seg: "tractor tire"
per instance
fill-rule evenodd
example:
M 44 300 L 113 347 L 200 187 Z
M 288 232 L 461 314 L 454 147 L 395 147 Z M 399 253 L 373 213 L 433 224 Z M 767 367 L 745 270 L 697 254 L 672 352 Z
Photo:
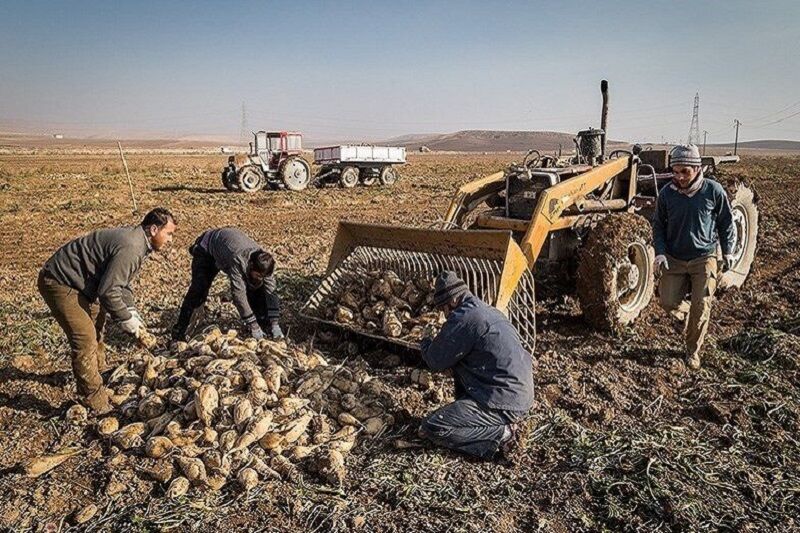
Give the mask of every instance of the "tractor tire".
M 365 186 L 371 186 L 375 184 L 378 179 L 372 172 L 370 169 L 362 169 L 360 172 L 360 179 L 361 183 Z
M 358 184 L 359 180 L 359 173 L 357 167 L 347 166 L 342 169 L 339 179 L 339 186 L 343 188 L 353 188 Z
M 379 176 L 380 183 L 385 186 L 389 186 L 394 184 L 398 179 L 398 174 L 396 170 L 391 166 L 387 166 L 382 168 Z
M 585 320 L 596 329 L 613 333 L 618 333 L 635 319 L 649 303 L 654 293 L 654 249 L 652 245 L 652 231 L 650 223 L 643 217 L 629 213 L 616 213 L 603 218 L 590 232 L 579 254 L 576 284 L 577 294 Z
M 721 274 L 718 285 L 720 289 L 733 288 L 739 288 L 743 285 L 749 274 L 755 257 L 759 225 L 759 213 L 756 203 L 756 198 L 753 190 L 742 183 L 737 183 L 729 196 L 733 218 L 733 222 L 736 233 L 736 243 L 733 254 L 734 259 L 733 268 Z
M 282 164 L 280 168 L 280 175 L 283 182 L 287 189 L 294 191 L 301 191 L 307 188 L 311 180 L 311 168 L 307 161 L 301 157 L 293 156 L 286 159 Z
M 237 172 L 235 179 L 235 185 L 238 190 L 248 193 L 252 193 L 260 190 L 264 187 L 265 177 L 261 169 L 254 165 L 247 165 L 240 168 Z
M 233 192 L 238 190 L 236 183 L 236 176 L 234 172 L 226 168 L 221 174 L 221 180 L 224 188 L 229 191 Z

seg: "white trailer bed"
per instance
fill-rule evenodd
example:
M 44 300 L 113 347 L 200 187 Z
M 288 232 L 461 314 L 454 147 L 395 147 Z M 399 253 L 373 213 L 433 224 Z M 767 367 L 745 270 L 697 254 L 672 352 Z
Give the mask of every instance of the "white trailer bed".
M 348 145 L 315 148 L 314 152 L 314 160 L 317 165 L 337 165 L 345 163 L 357 164 L 361 163 L 396 164 L 401 164 L 406 162 L 406 152 L 404 147 L 372 146 Z

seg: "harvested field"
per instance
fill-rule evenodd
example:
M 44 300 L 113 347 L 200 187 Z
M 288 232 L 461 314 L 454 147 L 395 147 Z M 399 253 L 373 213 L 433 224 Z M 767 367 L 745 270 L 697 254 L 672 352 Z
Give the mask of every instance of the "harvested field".
M 0 154 L 0 495 L 0 528 L 14 530 L 158 530 L 377 531 L 402 531 L 797 530 L 800 513 L 800 311 L 800 158 L 746 156 L 740 165 L 726 169 L 726 179 L 745 178 L 757 189 L 761 217 L 759 250 L 751 277 L 741 290 L 721 293 L 715 307 L 702 371 L 687 373 L 681 360 L 680 329 L 653 302 L 633 326 L 613 338 L 588 329 L 573 298 L 553 297 L 537 303 L 534 428 L 519 467 L 474 461 L 434 448 L 396 449 L 395 440 L 413 438 L 419 418 L 451 397 L 449 377 L 434 375 L 433 383 L 410 376 L 419 363 L 413 353 L 392 354 L 384 347 L 318 335 L 296 315 L 325 267 L 339 218 L 427 226 L 439 217 L 456 185 L 500 169 L 521 154 L 411 156 L 397 186 L 240 194 L 225 193 L 218 177 L 224 156 L 135 154 L 128 158 L 141 210 L 163 204 L 175 212 L 180 222 L 174 248 L 145 262 L 135 288 L 140 310 L 157 336 L 172 324 L 189 279 L 189 245 L 204 228 L 237 224 L 276 254 L 288 335 L 297 341 L 312 341 L 331 365 L 357 361 L 386 388 L 395 424 L 374 438 L 361 440 L 345 457 L 345 481 L 331 484 L 324 475 L 262 482 L 245 494 L 234 481 L 219 491 L 191 491 L 184 498 L 164 498 L 168 485 L 152 481 L 140 468 L 140 458 L 127 453 L 114 454 L 90 426 L 73 425 L 64 417 L 75 396 L 65 339 L 36 292 L 37 269 L 62 242 L 94 228 L 133 223 L 126 179 L 115 155 Z M 213 287 L 204 326 L 236 327 L 236 314 L 221 276 Z M 67 450 L 72 454 L 55 468 L 35 478 L 26 476 L 19 465 L 32 457 Z M 117 366 L 141 350 L 112 328 L 109 361 Z

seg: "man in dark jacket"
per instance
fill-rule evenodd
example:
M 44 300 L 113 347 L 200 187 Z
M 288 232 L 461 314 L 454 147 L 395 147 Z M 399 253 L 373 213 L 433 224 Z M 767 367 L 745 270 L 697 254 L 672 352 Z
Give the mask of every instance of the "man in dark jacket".
M 655 270 L 662 275 L 659 282 L 660 306 L 678 318 L 686 321 L 686 364 L 695 370 L 701 366 L 700 353 L 709 324 L 712 300 L 717 286 L 718 266 L 716 251 L 719 244 L 723 255 L 722 270 L 733 268 L 736 236 L 732 221 L 731 207 L 723 187 L 716 181 L 704 178 L 699 151 L 695 145 L 675 146 L 670 155 L 670 162 L 674 175 L 672 183 L 661 190 L 658 198 L 654 222 Z M 690 302 L 684 301 L 690 292 Z
M 140 225 L 98 230 L 63 245 L 45 264 L 39 273 L 38 290 L 68 338 L 72 354 L 72 368 L 81 402 L 98 414 L 112 409 L 100 373 L 106 369 L 105 347 L 103 341 L 103 331 L 106 312 L 127 333 L 139 338 L 146 328 L 136 308 L 130 285 L 146 256 L 153 250 L 159 251 L 171 242 L 176 226 L 175 217 L 165 208 L 156 208 L 147 214 Z
M 533 401 L 532 357 L 522 346 L 515 328 L 501 312 L 473 295 L 462 280 L 453 271 L 444 271 L 435 280 L 434 305 L 445 312 L 447 320 L 435 338 L 422 340 L 422 358 L 433 371 L 452 370 L 455 383 L 455 401 L 431 413 L 424 421 L 420 429 L 420 435 L 442 446 L 485 459 L 493 458 L 500 452 L 509 452 L 508 445 L 514 442 L 515 423 L 521 420 L 531 408 Z
M 213 280 L 220 271 L 224 272 L 230 280 L 233 301 L 242 320 L 252 336 L 257 339 L 265 338 L 265 329 L 273 339 L 283 338 L 283 333 L 279 325 L 280 304 L 273 275 L 275 263 L 273 257 L 262 249 L 256 242 L 239 229 L 230 227 L 205 231 L 189 249 L 192 256 L 192 277 L 190 286 L 183 301 L 177 322 L 172 331 L 173 340 L 184 340 L 194 311 L 205 303 Z

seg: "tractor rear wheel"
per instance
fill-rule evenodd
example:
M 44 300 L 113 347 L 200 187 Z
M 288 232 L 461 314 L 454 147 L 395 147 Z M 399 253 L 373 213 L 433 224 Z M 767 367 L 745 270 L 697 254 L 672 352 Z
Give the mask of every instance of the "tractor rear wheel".
M 398 177 L 397 171 L 391 166 L 386 166 L 382 168 L 380 174 L 379 179 L 382 185 L 386 186 L 393 185 L 397 181 Z
M 347 166 L 341 172 L 339 179 L 339 185 L 343 188 L 350 188 L 355 187 L 358 183 L 359 179 L 359 175 L 357 167 Z
M 301 157 L 294 156 L 286 159 L 282 164 L 280 168 L 280 175 L 285 185 L 289 190 L 296 191 L 300 191 L 306 189 L 311 179 L 311 169 L 309 164 Z
M 265 177 L 261 169 L 254 165 L 247 165 L 240 168 L 237 172 L 235 180 L 235 184 L 239 191 L 250 193 L 255 192 L 262 189 L 265 181 Z
M 576 283 L 577 294 L 585 319 L 595 328 L 616 333 L 635 320 L 651 300 L 654 290 L 654 250 L 652 246 L 652 231 L 650 223 L 643 217 L 629 213 L 617 213 L 606 216 L 593 228 L 580 252 Z
M 721 275 L 719 281 L 719 288 L 738 288 L 743 285 L 750 271 L 755 256 L 758 232 L 759 214 L 753 190 L 739 182 L 730 196 L 730 201 L 734 228 L 736 233 L 736 243 L 733 252 L 734 259 L 732 268 Z

